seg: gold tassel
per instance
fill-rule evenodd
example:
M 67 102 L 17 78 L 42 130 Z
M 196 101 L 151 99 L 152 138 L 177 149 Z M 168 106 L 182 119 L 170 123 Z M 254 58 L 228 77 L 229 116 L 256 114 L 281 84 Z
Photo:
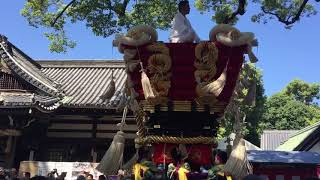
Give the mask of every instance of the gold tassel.
M 155 96 L 153 92 L 152 87 L 150 83 L 150 81 L 143 67 L 142 62 L 140 62 L 141 70 L 141 82 L 144 94 L 146 100 L 155 98 Z
M 243 139 L 240 139 L 231 153 L 230 157 L 229 158 L 224 167 L 224 171 L 231 174 L 233 178 L 238 179 L 242 179 L 246 176 L 250 174 L 252 174 L 252 167 L 247 158 L 247 154 L 245 146 L 245 143 Z
M 115 92 L 115 83 L 113 73 L 113 69 L 112 71 L 110 85 L 108 87 L 105 93 L 100 96 L 100 100 L 101 99 L 104 101 L 111 99 Z

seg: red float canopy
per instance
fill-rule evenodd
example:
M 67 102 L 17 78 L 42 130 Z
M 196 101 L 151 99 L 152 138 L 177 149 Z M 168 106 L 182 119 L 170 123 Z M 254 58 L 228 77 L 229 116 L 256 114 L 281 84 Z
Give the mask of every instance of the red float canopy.
M 166 73 L 169 77 L 166 82 L 169 83 L 168 92 L 162 97 L 167 98 L 168 101 L 177 102 L 195 102 L 200 96 L 197 92 L 197 86 L 200 82 L 196 80 L 196 72 L 198 67 L 195 66 L 195 62 L 198 61 L 196 55 L 196 47 L 200 44 L 192 43 L 159 43 L 164 47 L 165 47 L 171 59 L 171 67 Z M 205 59 L 208 54 L 210 45 L 215 47 L 217 51 L 217 58 L 214 63 L 215 67 L 215 72 L 207 75 L 202 75 L 202 81 L 213 82 L 219 78 L 226 68 L 226 77 L 224 87 L 218 96 L 211 95 L 217 101 L 213 102 L 206 102 L 206 104 L 210 104 L 211 109 L 213 108 L 217 112 L 223 113 L 226 106 L 230 100 L 236 84 L 244 59 L 244 54 L 247 48 L 246 46 L 232 47 L 225 46 L 218 42 L 205 42 L 203 50 L 201 53 Z M 150 71 L 150 58 L 154 55 L 164 53 L 152 48 L 152 43 L 138 47 L 128 46 L 122 46 L 126 49 L 134 49 L 138 51 L 133 59 L 141 60 L 148 76 L 150 78 L 152 86 L 157 86 L 152 83 L 152 78 L 156 75 Z M 137 66 L 133 71 L 128 73 L 133 85 L 134 90 L 138 93 L 137 99 L 141 101 L 145 100 L 141 83 L 141 70 L 140 66 Z M 163 61 L 158 61 L 159 66 L 163 65 Z

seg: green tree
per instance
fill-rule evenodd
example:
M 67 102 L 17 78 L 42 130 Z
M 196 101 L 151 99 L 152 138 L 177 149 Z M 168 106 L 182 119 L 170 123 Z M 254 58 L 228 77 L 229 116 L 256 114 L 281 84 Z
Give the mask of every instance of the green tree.
M 178 0 L 70 0 L 68 4 L 63 0 L 27 0 L 21 13 L 28 21 L 31 26 L 38 27 L 44 27 L 49 30 L 44 35 L 51 41 L 50 50 L 56 52 L 66 52 L 68 47 L 73 48 L 76 43 L 68 38 L 66 31 L 66 24 L 81 22 L 85 22 L 87 28 L 90 28 L 95 35 L 100 36 L 107 37 L 138 24 L 147 24 L 160 29 L 169 29 L 171 21 L 177 10 L 177 5 Z M 236 23 L 238 16 L 245 14 L 249 4 L 258 4 L 262 12 L 252 15 L 251 21 L 260 22 L 266 23 L 268 20 L 276 18 L 279 22 L 284 23 L 286 27 L 290 27 L 302 17 L 308 17 L 317 13 L 314 3 L 307 0 L 254 0 L 250 1 L 244 0 L 194 0 L 194 5 L 199 11 L 203 13 L 207 12 L 213 14 L 212 19 L 218 23 Z M 314 1 L 319 3 L 319 0 Z
M 289 96 L 293 96 L 295 100 L 302 102 L 308 105 L 312 104 L 316 104 L 315 100 L 318 99 L 320 99 L 320 84 L 318 83 L 316 83 L 310 84 L 298 79 L 294 79 L 291 83 L 290 82 L 284 90 L 284 93 Z
M 319 99 L 320 88 L 320 84 L 309 84 L 303 81 L 299 80 L 293 80 L 279 93 L 275 94 L 268 98 L 265 107 L 266 109 L 261 122 L 260 125 L 263 129 L 277 129 L 281 130 L 290 129 L 300 129 L 314 123 L 320 119 L 320 107 L 316 104 L 316 99 Z

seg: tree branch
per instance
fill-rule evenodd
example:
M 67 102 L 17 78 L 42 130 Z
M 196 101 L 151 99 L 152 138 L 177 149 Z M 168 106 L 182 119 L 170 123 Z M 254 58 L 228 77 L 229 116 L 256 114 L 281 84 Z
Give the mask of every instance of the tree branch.
M 230 17 L 226 17 L 223 22 L 224 24 L 228 24 L 229 23 L 238 15 L 243 15 L 245 12 L 245 8 L 246 0 L 238 0 L 238 7 L 236 11 L 232 13 L 232 14 Z
M 130 1 L 131 0 L 124 0 L 122 4 L 121 3 L 121 8 L 117 9 L 118 8 L 114 8 L 114 10 L 119 17 L 121 17 L 125 16 L 125 14 L 126 8 L 128 4 Z
M 57 21 L 59 19 L 69 6 L 70 6 L 76 1 L 74 0 L 73 0 L 69 2 L 60 13 L 59 13 L 51 24 L 51 27 L 53 27 Z
M 302 12 L 306 5 L 309 0 L 304 0 L 302 4 L 301 4 L 297 13 L 290 21 L 289 19 L 290 17 L 287 18 L 287 19 L 280 17 L 280 15 L 276 13 L 270 12 L 272 11 L 267 11 L 263 5 L 261 8 L 261 9 L 265 14 L 269 14 L 277 17 L 278 21 L 285 24 L 286 26 L 287 24 L 287 26 L 292 24 L 299 20 Z

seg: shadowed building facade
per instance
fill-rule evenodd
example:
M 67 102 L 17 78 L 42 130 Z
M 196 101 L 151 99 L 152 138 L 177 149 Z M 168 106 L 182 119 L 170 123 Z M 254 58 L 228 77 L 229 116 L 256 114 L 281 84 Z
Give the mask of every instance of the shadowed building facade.
M 126 79 L 125 67 L 123 61 L 99 60 L 69 60 L 35 61 L 9 42 L 6 37 L 1 36 L 1 43 L 0 52 L 1 56 L 0 77 L 0 166 L 11 167 L 17 167 L 22 160 L 52 161 L 99 161 L 107 148 L 118 128 L 116 124 L 120 122 L 122 117 L 122 109 L 127 99 L 124 94 Z M 131 151 L 135 149 L 133 141 L 137 129 L 133 117 L 130 112 L 126 120 L 127 125 L 125 129 L 127 141 L 127 150 Z M 101 98 L 110 85 L 112 72 L 115 80 L 115 92 L 109 100 Z M 131 154 L 125 152 L 125 156 Z

